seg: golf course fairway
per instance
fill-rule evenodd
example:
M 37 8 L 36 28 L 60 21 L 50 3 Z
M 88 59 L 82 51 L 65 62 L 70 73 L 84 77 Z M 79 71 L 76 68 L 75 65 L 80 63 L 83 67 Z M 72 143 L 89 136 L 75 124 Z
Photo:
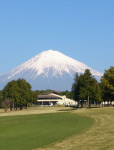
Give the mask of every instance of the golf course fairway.
M 82 116 L 74 113 L 66 112 L 58 113 L 38 114 L 32 115 L 12 116 L 1 116 L 0 119 L 0 149 L 3 150 L 31 150 L 39 147 L 39 148 L 55 142 L 60 141 L 64 139 L 73 135 L 77 135 L 85 131 L 94 124 L 95 120 L 91 118 L 86 116 Z

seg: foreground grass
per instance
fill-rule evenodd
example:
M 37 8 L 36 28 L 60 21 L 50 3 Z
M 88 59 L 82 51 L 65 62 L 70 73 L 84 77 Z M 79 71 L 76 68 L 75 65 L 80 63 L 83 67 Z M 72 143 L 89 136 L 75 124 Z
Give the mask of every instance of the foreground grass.
M 68 112 L 62 112 L 64 113 L 38 114 L 34 115 L 8 116 L 1 116 L 0 119 L 0 149 L 3 150 L 31 150 L 40 147 L 48 145 L 55 142 L 60 141 L 75 134 L 76 135 L 88 129 L 94 122 L 94 120 L 88 117 L 76 115 L 76 114 Z M 5 114 L 9 115 L 9 112 Z M 23 112 L 25 111 L 20 111 Z
M 75 135 L 64 140 L 60 142 L 55 142 L 57 143 L 52 144 L 47 147 L 36 149 L 39 150 L 114 150 L 114 108 L 110 107 L 108 108 L 102 108 L 84 109 L 78 109 L 72 112 L 75 114 L 77 114 L 81 116 L 86 116 L 90 117 L 94 119 L 96 123 L 90 128 L 85 132 L 80 133 L 82 134 Z

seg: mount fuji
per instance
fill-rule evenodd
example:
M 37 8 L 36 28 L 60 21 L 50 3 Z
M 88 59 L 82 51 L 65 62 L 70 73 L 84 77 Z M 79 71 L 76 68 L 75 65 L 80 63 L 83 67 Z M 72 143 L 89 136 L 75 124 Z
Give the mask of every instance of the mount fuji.
M 71 90 L 72 85 L 74 76 L 76 72 L 80 74 L 84 73 L 85 69 L 90 69 L 91 72 L 94 77 L 95 75 L 95 77 L 98 81 L 102 75 L 103 74 L 99 72 L 78 61 L 67 56 L 57 51 L 49 50 L 48 51 L 44 51 L 38 55 L 37 55 L 24 63 L 23 64 L 18 66 L 12 70 L 8 72 L 1 74 L 0 75 L 0 89 L 4 89 L 3 88 L 8 82 L 12 80 L 16 80 L 19 78 L 23 78 L 31 84 L 32 88 L 32 90 L 42 90 L 51 89 L 60 91 L 65 90 Z

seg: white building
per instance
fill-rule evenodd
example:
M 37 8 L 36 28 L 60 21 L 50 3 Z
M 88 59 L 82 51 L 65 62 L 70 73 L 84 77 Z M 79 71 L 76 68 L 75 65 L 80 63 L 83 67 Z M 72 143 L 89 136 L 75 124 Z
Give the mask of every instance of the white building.
M 76 106 L 78 103 L 76 101 L 66 98 L 66 96 L 62 96 L 52 93 L 48 94 L 40 95 L 38 96 L 38 100 L 37 100 L 39 105 L 59 105 L 72 106 Z

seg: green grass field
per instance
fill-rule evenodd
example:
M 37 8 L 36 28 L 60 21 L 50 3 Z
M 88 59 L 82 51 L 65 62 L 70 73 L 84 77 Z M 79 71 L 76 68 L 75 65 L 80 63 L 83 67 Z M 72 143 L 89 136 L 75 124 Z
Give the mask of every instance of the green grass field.
M 94 125 L 92 126 L 87 130 L 81 133 L 76 135 L 76 134 L 60 142 L 53 143 L 47 146 L 42 148 L 38 148 L 37 150 L 114 150 L 114 107 L 107 107 L 103 108 L 98 108 L 84 109 L 86 108 L 74 110 L 75 111 L 71 112 L 82 116 L 87 116 L 93 118 L 95 121 Z
M 64 139 L 73 135 L 77 135 L 83 132 L 88 130 L 90 126 L 94 124 L 95 120 L 91 118 L 86 116 L 79 115 L 74 113 L 66 112 L 54 113 L 25 115 L 18 116 L 1 116 L 0 119 L 0 150 L 31 150 L 39 147 L 43 147 L 52 143 L 56 142 L 61 141 Z M 2 115 L 6 113 L 3 113 L 2 111 Z M 10 113 L 8 112 L 7 114 L 6 115 Z
M 44 107 L 40 108 L 35 108 L 26 110 L 18 111 L 9 111 L 5 113 L 4 110 L 0 110 L 0 150 L 20 150 L 22 149 L 27 150 L 31 149 L 40 150 L 114 150 L 114 107 L 97 108 L 85 109 L 87 108 L 73 110 L 75 109 L 67 107 L 68 108 L 62 107 Z

